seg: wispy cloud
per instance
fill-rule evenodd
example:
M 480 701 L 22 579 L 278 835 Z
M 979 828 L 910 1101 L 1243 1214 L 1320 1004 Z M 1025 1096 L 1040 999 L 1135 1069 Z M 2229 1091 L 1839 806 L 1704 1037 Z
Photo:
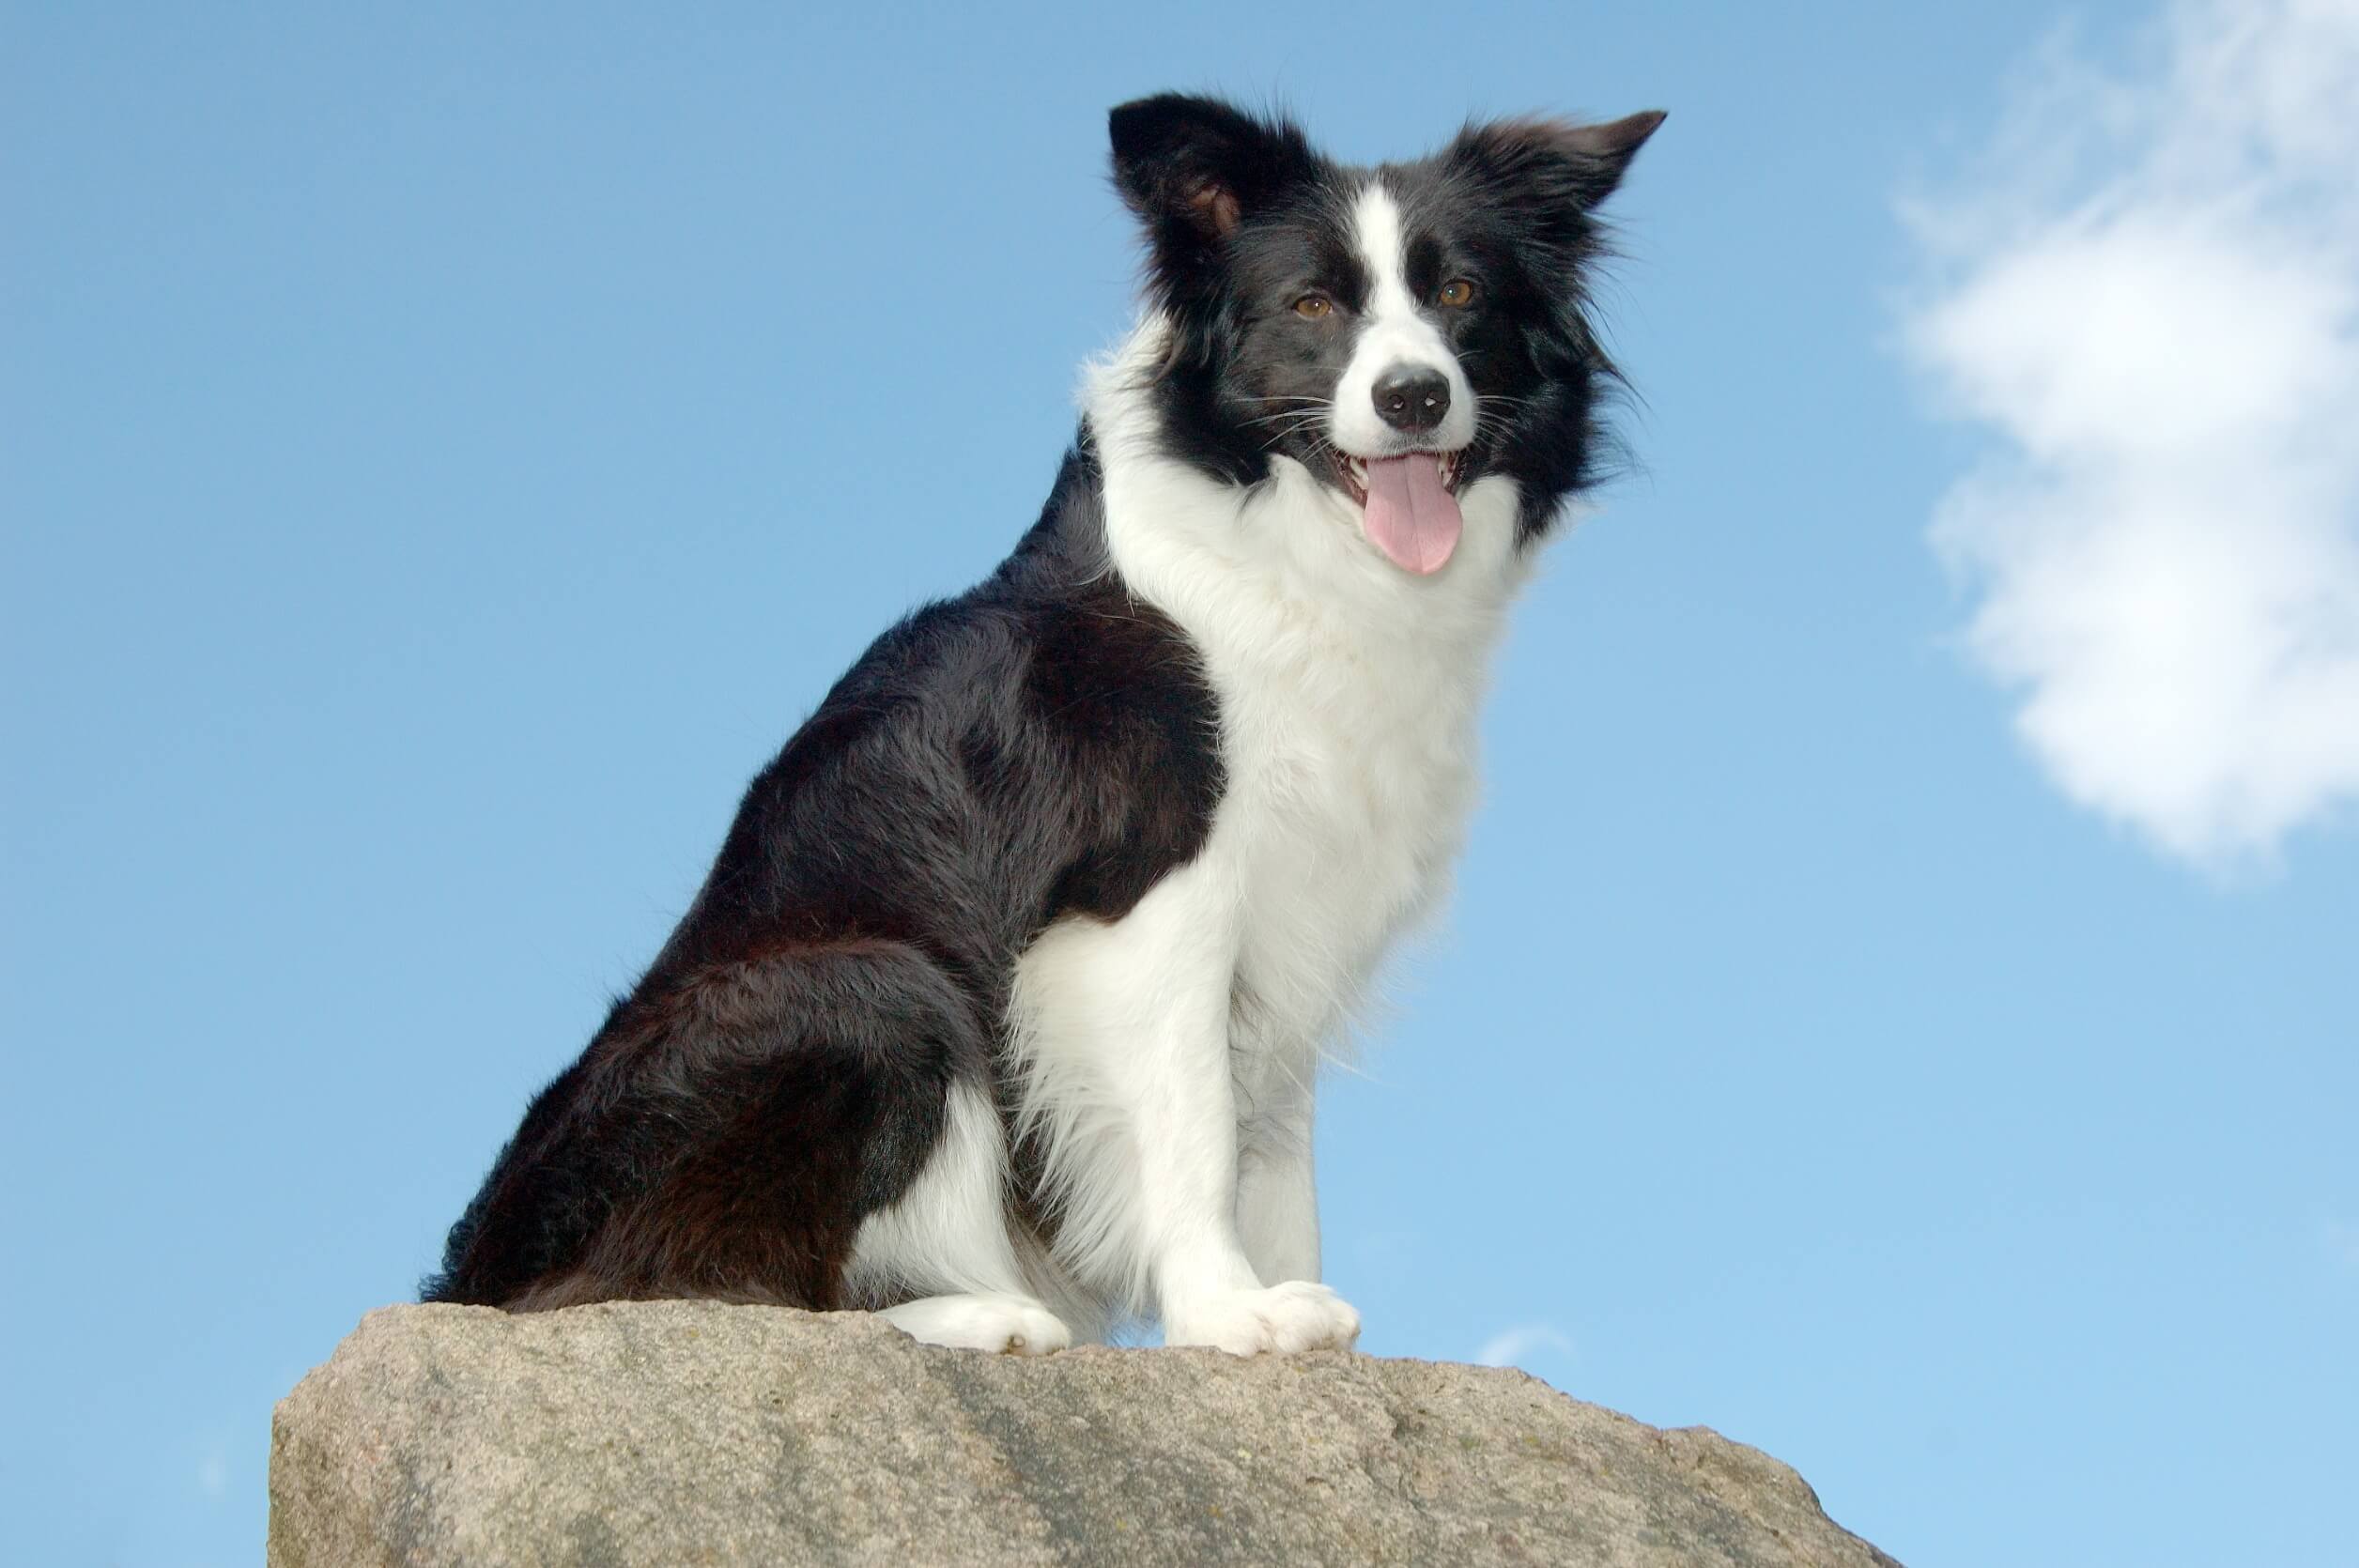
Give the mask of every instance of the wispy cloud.
M 2359 1224 L 2330 1219 L 2323 1223 L 2322 1239 L 2329 1257 L 2344 1268 L 2359 1272 Z
M 221 1497 L 226 1493 L 230 1477 L 229 1459 L 225 1445 L 216 1444 L 208 1451 L 199 1462 L 196 1480 L 200 1488 L 208 1497 Z
M 1910 356 L 1948 410 L 1997 433 L 1996 450 L 1943 498 L 1931 530 L 1936 549 L 1978 594 L 1966 640 L 1979 665 L 2021 696 L 2017 731 L 2057 785 L 2074 801 L 2130 825 L 2165 851 L 2215 871 L 2273 857 L 2287 833 L 2359 796 L 2359 0 L 2183 0 L 2166 11 L 2126 72 L 2094 69 L 2063 38 L 2028 66 L 1978 170 L 1953 190 L 1904 204 L 1933 283 L 1904 322 Z
M 1548 1351 L 1569 1356 L 1574 1347 L 1568 1336 L 1549 1324 L 1528 1324 L 1508 1329 L 1494 1335 L 1482 1345 L 1475 1358 L 1476 1364 L 1487 1366 L 1523 1365 L 1535 1352 Z

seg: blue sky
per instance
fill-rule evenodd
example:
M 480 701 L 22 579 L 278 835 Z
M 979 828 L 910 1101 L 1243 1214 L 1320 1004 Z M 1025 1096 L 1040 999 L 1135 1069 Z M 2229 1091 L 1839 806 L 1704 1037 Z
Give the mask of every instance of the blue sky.
M 570 1057 L 686 902 L 747 777 L 893 614 L 987 571 L 1034 512 L 1070 432 L 1076 367 L 1129 318 L 1132 235 L 1102 178 L 1103 109 L 1171 85 L 1283 99 L 1344 156 L 1419 152 L 1472 112 L 1673 110 L 1618 204 L 1630 253 L 1606 295 L 1640 466 L 1552 555 L 1512 632 L 1488 722 L 1487 795 L 1450 918 L 1414 957 L 1321 1124 L 1329 1267 L 1380 1353 L 1504 1360 L 1654 1423 L 1705 1422 L 1798 1466 L 1838 1518 L 1913 1564 L 2327 1561 L 2351 1550 L 2344 1496 L 2359 1461 L 2359 489 L 2347 451 L 2359 375 L 2346 89 L 2359 80 L 2359 7 L 1977 6 L 1317 8 L 1258 2 L 1138 21 L 1111 9 L 763 8 L 8 8 L 0 62 L 0 771 L 8 1405 L 0 1468 L 16 1559 L 68 1564 L 234 1563 L 259 1552 L 270 1406 L 370 1307 L 406 1295 L 531 1091 Z

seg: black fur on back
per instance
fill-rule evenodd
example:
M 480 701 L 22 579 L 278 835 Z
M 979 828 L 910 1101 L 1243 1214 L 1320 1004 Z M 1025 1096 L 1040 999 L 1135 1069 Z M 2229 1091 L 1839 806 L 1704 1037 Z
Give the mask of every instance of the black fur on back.
M 1116 919 L 1202 843 L 1221 782 L 1211 702 L 1189 644 L 1156 611 L 1133 602 L 1104 559 L 1095 462 L 1086 443 L 1067 457 L 1042 517 L 992 578 L 964 595 L 917 610 L 875 642 L 750 787 L 706 884 L 646 976 L 619 1004 L 580 1059 L 543 1090 L 450 1237 L 442 1271 L 424 1284 L 424 1299 L 539 1308 L 598 1299 L 692 1295 L 832 1308 L 858 1222 L 908 1189 L 941 1129 L 948 1086 L 961 1077 L 987 1089 L 1015 957 L 1051 919 L 1069 914 Z

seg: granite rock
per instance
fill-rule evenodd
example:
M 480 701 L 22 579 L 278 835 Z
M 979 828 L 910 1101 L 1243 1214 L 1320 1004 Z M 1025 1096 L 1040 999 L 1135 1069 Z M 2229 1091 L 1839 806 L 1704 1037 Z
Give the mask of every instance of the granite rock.
M 1310 1564 L 1888 1565 L 1892 1560 L 1832 1524 L 1795 1470 L 1702 1427 L 1663 1431 L 1566 1397 L 1518 1371 L 1328 1353 L 1240 1360 L 1209 1350 L 1081 1349 L 1032 1360 L 921 1346 L 872 1316 L 695 1302 L 612 1303 L 514 1317 L 487 1308 L 401 1305 L 374 1313 L 277 1407 L 272 1435 L 269 1560 L 277 1568 L 357 1568 L 365 1564 Z

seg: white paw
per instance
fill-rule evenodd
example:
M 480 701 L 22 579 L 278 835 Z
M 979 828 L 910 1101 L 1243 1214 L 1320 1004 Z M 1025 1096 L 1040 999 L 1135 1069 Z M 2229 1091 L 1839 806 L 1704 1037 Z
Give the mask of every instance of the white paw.
M 878 1314 L 920 1343 L 998 1353 L 1039 1355 L 1067 1348 L 1072 1341 L 1069 1328 L 1037 1300 L 1018 1295 L 971 1294 L 927 1298 L 898 1305 Z
M 1164 1339 L 1170 1345 L 1210 1345 L 1237 1355 L 1352 1347 L 1361 1329 L 1358 1313 L 1325 1284 L 1295 1280 L 1267 1288 L 1226 1291 L 1208 1296 L 1166 1314 Z

